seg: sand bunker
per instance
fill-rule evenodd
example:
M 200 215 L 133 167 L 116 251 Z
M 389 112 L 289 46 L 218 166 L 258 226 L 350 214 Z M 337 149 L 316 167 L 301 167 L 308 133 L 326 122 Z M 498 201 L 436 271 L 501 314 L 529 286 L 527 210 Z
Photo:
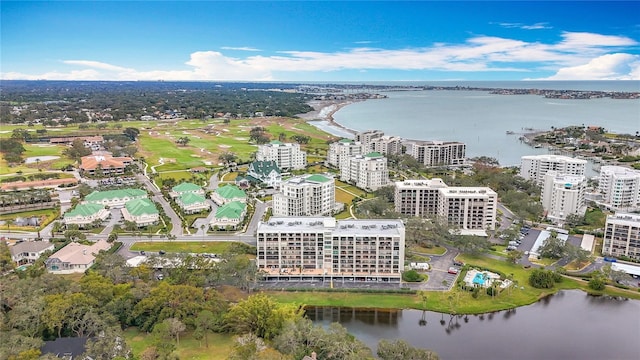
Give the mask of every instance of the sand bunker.
M 29 157 L 25 159 L 25 164 L 29 164 L 48 161 L 54 160 L 60 158 L 60 156 L 37 156 L 35 157 Z

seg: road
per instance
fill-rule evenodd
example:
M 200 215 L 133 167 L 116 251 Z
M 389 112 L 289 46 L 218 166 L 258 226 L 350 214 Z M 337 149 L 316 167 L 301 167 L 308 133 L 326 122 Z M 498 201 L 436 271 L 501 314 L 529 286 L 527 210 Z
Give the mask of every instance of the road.
M 163 209 L 165 213 L 170 219 L 173 226 L 170 235 L 177 236 L 182 235 L 182 220 L 175 212 L 168 202 L 164 197 L 160 191 L 160 190 L 148 177 L 141 174 L 137 174 L 136 177 L 140 183 L 142 183 L 152 194 L 151 199 L 156 202 L 160 204 Z

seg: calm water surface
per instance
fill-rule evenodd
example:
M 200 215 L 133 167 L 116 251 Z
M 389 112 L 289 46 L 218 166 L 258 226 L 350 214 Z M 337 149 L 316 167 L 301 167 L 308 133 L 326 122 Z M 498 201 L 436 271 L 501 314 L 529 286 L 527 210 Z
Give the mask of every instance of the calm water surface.
M 520 156 L 547 153 L 547 149 L 535 149 L 517 140 L 526 127 L 541 130 L 572 125 L 598 125 L 615 132 L 635 134 L 640 128 L 640 100 L 617 100 L 608 98 L 584 100 L 549 99 L 536 95 L 495 95 L 481 91 L 400 91 L 386 93 L 388 99 L 369 100 L 344 107 L 333 116 L 335 120 L 346 127 L 359 131 L 377 128 L 389 135 L 395 135 L 409 139 L 459 141 L 467 143 L 467 157 L 486 155 L 497 158 L 503 166 L 520 165 Z M 517 135 L 507 135 L 505 131 L 514 131 Z
M 424 312 L 415 310 L 379 311 L 342 308 L 312 308 L 306 313 L 315 323 L 327 325 L 333 322 L 339 322 L 374 350 L 379 339 L 404 339 L 417 347 L 432 349 L 438 353 L 441 359 L 462 360 L 470 359 L 477 360 L 519 359 L 526 360 L 580 359 L 585 360 L 635 360 L 640 358 L 640 300 L 617 300 L 601 297 L 592 297 L 579 290 L 561 292 L 537 303 L 509 311 L 503 311 L 490 314 L 453 317 L 432 312 Z M 422 319 L 426 320 L 424 327 L 420 324 Z

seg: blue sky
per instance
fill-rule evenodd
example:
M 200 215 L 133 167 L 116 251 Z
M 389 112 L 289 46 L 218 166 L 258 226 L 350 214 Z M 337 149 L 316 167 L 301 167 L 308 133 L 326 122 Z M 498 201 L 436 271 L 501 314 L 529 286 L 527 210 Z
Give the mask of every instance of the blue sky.
M 412 1 L 406 2 L 356 1 L 341 2 L 223 1 L 175 2 L 167 1 L 70 1 L 0 1 L 1 22 L 0 79 L 119 80 L 224 80 L 279 81 L 504 80 L 550 79 L 555 80 L 640 79 L 640 1 L 616 2 L 576 1 L 565 2 L 485 1 L 461 2 Z

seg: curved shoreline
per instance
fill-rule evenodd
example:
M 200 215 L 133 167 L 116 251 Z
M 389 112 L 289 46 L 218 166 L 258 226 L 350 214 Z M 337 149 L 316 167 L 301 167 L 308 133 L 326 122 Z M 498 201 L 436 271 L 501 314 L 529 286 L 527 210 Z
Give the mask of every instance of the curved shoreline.
M 317 121 L 325 121 L 329 126 L 354 135 L 358 132 L 357 131 L 336 122 L 333 115 L 343 108 L 354 103 L 359 102 L 364 100 L 322 100 L 320 101 L 312 101 L 308 102 L 308 105 L 312 106 L 315 110 L 304 114 L 297 115 L 312 125 Z

